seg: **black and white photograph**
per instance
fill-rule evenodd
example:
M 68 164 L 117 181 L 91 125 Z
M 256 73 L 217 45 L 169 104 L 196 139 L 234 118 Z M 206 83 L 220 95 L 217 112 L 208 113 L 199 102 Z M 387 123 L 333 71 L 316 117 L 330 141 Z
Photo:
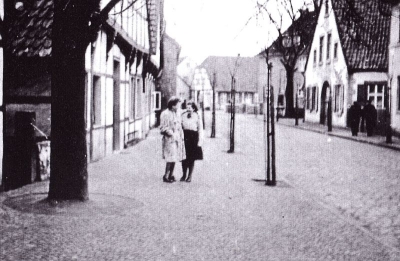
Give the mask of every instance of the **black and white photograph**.
M 400 0 L 0 0 L 0 261 L 202 261 L 247 260 L 264 261 L 400 261 Z

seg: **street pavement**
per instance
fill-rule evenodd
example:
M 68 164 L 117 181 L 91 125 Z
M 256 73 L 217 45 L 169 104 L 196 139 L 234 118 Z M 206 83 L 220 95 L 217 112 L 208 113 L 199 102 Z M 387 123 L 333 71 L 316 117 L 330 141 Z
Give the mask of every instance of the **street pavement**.
M 207 113 L 204 160 L 196 162 L 195 172 L 191 183 L 177 182 L 172 184 L 162 183 L 162 177 L 165 165 L 161 157 L 161 138 L 158 129 L 153 129 L 147 139 L 128 149 L 89 165 L 89 182 L 90 200 L 84 203 L 76 202 L 46 202 L 48 182 L 35 183 L 13 191 L 0 193 L 0 260 L 257 260 L 400 260 L 398 243 L 400 238 L 399 199 L 399 173 L 398 152 L 331 136 L 277 125 L 277 171 L 278 183 L 276 187 L 264 186 L 263 126 L 261 116 L 236 115 L 235 153 L 228 154 L 229 115 L 218 111 L 217 118 L 217 138 L 209 138 L 210 117 Z M 182 172 L 178 164 L 174 175 L 179 179 Z

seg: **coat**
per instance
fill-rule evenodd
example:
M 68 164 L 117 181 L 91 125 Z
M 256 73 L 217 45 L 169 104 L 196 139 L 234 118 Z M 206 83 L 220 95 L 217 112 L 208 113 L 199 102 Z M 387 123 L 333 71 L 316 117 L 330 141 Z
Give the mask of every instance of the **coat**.
M 177 113 L 167 109 L 161 113 L 160 120 L 160 129 L 162 136 L 162 155 L 163 159 L 167 162 L 176 162 L 184 160 L 186 157 L 186 153 L 184 143 L 184 136 L 182 128 L 181 119 Z
M 348 112 L 349 122 L 351 128 L 357 130 L 358 133 L 360 121 L 361 115 L 361 107 L 358 105 L 352 105 L 349 110 Z
M 369 129 L 371 130 L 376 127 L 377 121 L 377 112 L 375 108 L 372 104 L 368 104 L 364 107 L 363 114 L 365 118 L 366 126 L 367 130 Z

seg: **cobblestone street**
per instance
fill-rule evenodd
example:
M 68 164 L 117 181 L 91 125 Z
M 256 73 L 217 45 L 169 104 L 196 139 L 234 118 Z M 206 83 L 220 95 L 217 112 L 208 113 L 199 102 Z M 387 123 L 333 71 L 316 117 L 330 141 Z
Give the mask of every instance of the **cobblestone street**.
M 278 186 L 266 187 L 263 182 L 264 174 L 262 131 L 262 116 L 246 115 L 236 115 L 236 146 L 234 155 L 226 153 L 229 147 L 228 140 L 229 115 L 218 112 L 217 117 L 217 138 L 208 139 L 210 123 L 208 114 L 204 151 L 205 159 L 196 163 L 194 175 L 191 183 L 179 182 L 172 184 L 162 183 L 162 176 L 165 164 L 161 158 L 161 138 L 158 129 L 151 131 L 147 139 L 128 149 L 95 163 L 89 164 L 89 180 L 90 200 L 85 203 L 66 204 L 56 203 L 50 210 L 44 202 L 49 182 L 36 183 L 20 189 L 0 194 L 0 260 L 256 260 L 399 260 L 400 225 L 399 212 L 399 152 L 370 145 L 277 125 L 277 172 Z M 174 175 L 179 179 L 182 172 L 178 164 Z

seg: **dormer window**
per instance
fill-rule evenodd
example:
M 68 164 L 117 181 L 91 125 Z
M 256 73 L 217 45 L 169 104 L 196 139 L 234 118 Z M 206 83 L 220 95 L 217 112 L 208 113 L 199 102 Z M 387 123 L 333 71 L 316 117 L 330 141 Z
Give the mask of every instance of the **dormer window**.
M 328 16 L 329 12 L 329 0 L 325 0 L 325 16 Z

